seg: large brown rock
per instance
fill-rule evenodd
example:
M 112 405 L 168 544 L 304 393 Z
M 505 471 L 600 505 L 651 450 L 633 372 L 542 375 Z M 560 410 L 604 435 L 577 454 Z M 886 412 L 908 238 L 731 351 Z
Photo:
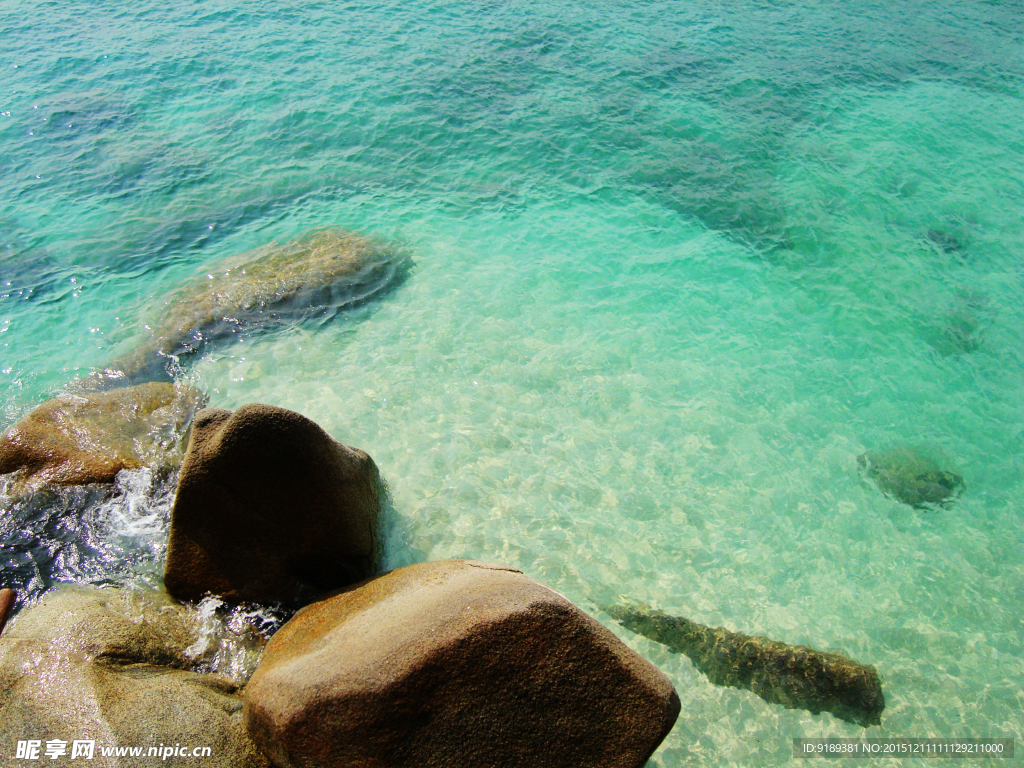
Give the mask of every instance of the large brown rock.
M 240 331 L 254 330 L 286 320 L 300 320 L 308 317 L 329 315 L 364 302 L 392 288 L 403 280 L 411 264 L 408 254 L 396 245 L 339 229 L 316 230 L 284 243 L 274 243 L 204 268 L 197 278 L 173 293 L 154 313 L 148 327 L 154 328 L 151 337 L 134 350 L 112 363 L 93 384 L 111 380 L 141 381 L 168 378 L 167 365 L 200 350 L 208 343 Z
M 510 567 L 467 561 L 441 561 L 402 568 L 304 608 L 270 640 L 244 693 L 246 725 L 255 740 L 279 767 L 416 768 L 549 768 L 640 768 L 673 726 L 681 705 L 671 683 L 663 674 L 563 597 Z
M 69 761 L 74 740 L 94 740 L 92 766 L 107 768 L 161 765 L 199 765 L 209 768 L 270 768 L 267 760 L 252 743 L 243 724 L 238 680 L 199 671 L 202 661 L 217 649 L 208 642 L 206 657 L 196 657 L 192 652 L 203 645 L 201 627 L 193 613 L 158 595 L 109 589 L 69 587 L 45 596 L 40 604 L 27 608 L 13 620 L 0 639 L 0 709 L 5 757 L 12 758 L 18 740 L 64 741 Z M 200 761 L 191 756 L 166 758 L 149 756 L 148 748 L 178 744 L 185 748 L 210 747 L 210 753 Z M 106 748 L 141 748 L 142 755 L 109 756 L 102 753 Z
M 294 411 L 252 403 L 236 410 L 206 409 L 197 414 L 182 467 L 171 522 L 164 582 L 169 592 L 180 599 L 197 600 L 209 592 L 228 601 L 287 602 L 309 599 L 316 595 L 363 579 L 376 572 L 380 550 L 378 533 L 382 488 L 376 465 L 366 453 L 339 443 L 312 421 Z
M 13 590 L 9 588 L 0 588 L 0 634 L 2 634 L 17 598 L 17 593 Z
M 157 468 L 177 466 L 182 460 L 184 436 L 195 412 L 203 406 L 206 397 L 194 388 L 166 383 L 149 383 L 109 392 L 61 395 L 35 408 L 0 437 L 0 474 L 13 473 L 14 488 L 34 489 L 46 484 L 73 485 L 112 482 L 119 471 L 147 466 Z

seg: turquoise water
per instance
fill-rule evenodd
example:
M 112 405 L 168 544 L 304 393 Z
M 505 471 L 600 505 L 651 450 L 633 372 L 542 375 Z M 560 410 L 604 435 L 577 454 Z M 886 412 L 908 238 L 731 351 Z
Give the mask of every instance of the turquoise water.
M 296 409 L 374 457 L 392 489 L 390 566 L 454 556 L 503 561 L 566 594 L 672 677 L 684 711 L 651 766 L 788 764 L 792 738 L 866 733 L 832 717 L 772 706 L 748 692 L 714 687 L 684 658 L 616 626 L 600 606 L 623 594 L 700 622 L 846 654 L 879 668 L 888 704 L 875 737 L 1015 737 L 1024 749 L 1024 510 L 1024 15 L 1016 2 L 535 4 L 413 1 L 400 4 L 136 3 L 129 12 L 103 3 L 8 2 L 2 23 L 0 246 L 0 400 L 4 428 L 73 379 L 104 365 L 142 340 L 160 296 L 217 260 L 321 226 L 340 226 L 404 242 L 415 256 L 415 271 L 396 292 L 330 322 L 292 326 L 211 348 L 186 373 L 220 407 L 259 401 Z M 858 470 L 859 454 L 908 442 L 939 452 L 965 478 L 966 492 L 947 508 L 917 510 L 881 494 Z M 132 568 L 159 570 L 160 515 L 121 509 L 119 534 L 142 542 L 131 553 L 120 542 L 99 548 Z

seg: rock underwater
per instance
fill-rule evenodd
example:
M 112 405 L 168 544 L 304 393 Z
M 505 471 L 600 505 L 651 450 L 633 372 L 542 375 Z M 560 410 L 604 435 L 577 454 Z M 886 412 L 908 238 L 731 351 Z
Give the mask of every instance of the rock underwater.
M 241 331 L 253 330 L 284 322 L 332 315 L 342 309 L 357 306 L 396 286 L 405 279 L 413 261 L 399 246 L 339 229 L 321 229 L 282 244 L 272 244 L 208 267 L 199 278 L 175 292 L 164 304 L 158 318 L 149 325 L 154 329 L 150 339 L 129 353 L 111 363 L 100 375 L 82 382 L 85 387 L 169 379 L 168 367 L 178 360 L 201 350 L 207 343 Z
M 964 490 L 964 481 L 962 476 L 941 466 L 937 458 L 928 451 L 906 446 L 899 446 L 881 451 L 869 451 L 858 457 L 858 462 L 867 477 L 872 480 L 883 493 L 915 508 L 922 509 L 951 502 Z
M 815 714 L 826 710 L 839 718 L 866 727 L 880 724 L 885 703 L 880 681 L 874 666 L 863 665 L 839 655 L 826 653 L 802 646 L 793 646 L 758 636 L 750 636 L 720 628 L 710 628 L 682 617 L 670 616 L 642 605 L 619 604 L 607 607 L 608 613 L 629 629 L 665 645 L 675 652 L 685 654 L 710 681 L 717 685 L 747 689 L 769 702 L 789 708 L 805 709 Z
M 203 407 L 206 395 L 188 386 L 154 382 L 109 392 L 61 395 L 35 408 L 0 437 L 0 474 L 11 474 L 6 483 L 8 493 L 34 490 L 46 484 L 77 485 L 112 482 L 119 471 L 147 466 L 155 468 L 176 467 L 182 461 L 184 437 L 196 411 Z
M 980 291 L 960 289 L 945 309 L 925 331 L 925 337 L 938 353 L 945 357 L 972 353 L 978 351 L 982 346 L 985 331 L 992 323 L 994 312 L 990 298 Z
M 938 228 L 930 228 L 925 231 L 924 236 L 925 241 L 944 254 L 956 255 L 960 255 L 966 250 L 966 238 L 962 235 L 946 229 Z

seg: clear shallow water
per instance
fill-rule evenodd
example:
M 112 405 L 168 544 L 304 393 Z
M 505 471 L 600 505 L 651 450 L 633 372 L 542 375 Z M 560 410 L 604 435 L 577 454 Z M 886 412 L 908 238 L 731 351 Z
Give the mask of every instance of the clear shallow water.
M 396 292 L 328 323 L 292 327 L 211 349 L 187 375 L 221 408 L 258 400 L 299 410 L 376 458 L 394 500 L 390 565 L 457 556 L 508 562 L 569 596 L 672 676 L 684 711 L 652 766 L 788 764 L 792 738 L 865 733 L 839 720 L 769 705 L 750 693 L 711 686 L 686 659 L 616 627 L 599 607 L 621 593 L 708 624 L 846 653 L 880 669 L 887 700 L 880 736 L 1024 736 L 1024 536 L 1022 525 L 1024 430 L 1024 98 L 1024 21 L 1014 3 L 784 4 L 439 4 L 153 4 L 128 12 L 93 4 L 20 3 L 3 24 L 0 245 L 6 296 L 0 299 L 0 392 L 5 426 L 65 384 L 135 346 L 158 296 L 214 261 L 316 227 L 336 225 L 404 241 L 415 255 L 416 271 Z M 966 479 L 966 493 L 948 509 L 916 510 L 884 496 L 858 474 L 857 455 L 903 442 L 940 450 Z M 146 526 L 120 530 L 113 557 L 160 558 L 159 522 L 135 511 Z

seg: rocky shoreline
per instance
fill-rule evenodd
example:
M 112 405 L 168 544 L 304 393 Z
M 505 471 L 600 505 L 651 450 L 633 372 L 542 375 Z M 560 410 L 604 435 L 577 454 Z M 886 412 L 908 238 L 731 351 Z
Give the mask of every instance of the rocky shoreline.
M 212 749 L 203 765 L 262 768 L 310 766 L 597 766 L 641 768 L 668 733 L 680 713 L 680 699 L 668 678 L 569 600 L 510 566 L 466 560 L 421 563 L 382 574 L 382 508 L 388 492 L 370 455 L 341 443 L 304 415 L 271 405 L 247 404 L 234 411 L 207 407 L 206 395 L 173 379 L 182 359 L 225 334 L 351 306 L 380 294 L 404 279 L 412 262 L 400 248 L 331 228 L 250 253 L 222 265 L 172 299 L 148 342 L 34 410 L 0 436 L 0 491 L 8 507 L 62 526 L 109 499 L 128 472 L 151 471 L 170 509 L 170 527 L 156 544 L 163 566 L 159 587 L 58 585 L 36 569 L 22 611 L 4 628 L 17 600 L 14 591 L 0 588 L 0 720 L 12 742 L 46 739 L 58 745 L 87 741 L 100 746 L 199 743 Z M 875 668 L 832 655 L 620 605 L 606 610 L 624 625 L 686 654 L 716 684 L 746 688 L 773 703 L 833 714 L 866 727 L 879 724 L 884 701 Z M 932 456 L 901 447 L 862 455 L 864 475 L 886 495 L 919 510 L 951 502 L 963 490 L 963 479 Z M 151 755 L 100 753 L 97 765 L 142 766 Z M 186 761 L 167 752 L 168 765 Z
M 209 408 L 196 412 L 184 454 L 171 521 L 163 592 L 63 585 L 20 613 L 0 638 L 0 717 L 11 740 L 27 741 L 42 735 L 58 744 L 86 740 L 105 745 L 187 743 L 211 746 L 206 765 L 244 767 L 396 765 L 453 766 L 642 766 L 671 729 L 680 710 L 679 698 L 668 678 L 568 600 L 509 566 L 457 560 L 418 564 L 378 576 L 382 487 L 377 467 L 366 453 L 337 442 L 313 422 L 292 411 L 254 403 L 233 412 Z M 270 640 L 248 627 L 234 641 L 262 651 L 250 681 L 206 671 L 223 642 L 205 637 L 195 601 L 213 596 L 223 603 L 305 605 Z M 120 755 L 97 765 L 142 765 L 145 760 Z

